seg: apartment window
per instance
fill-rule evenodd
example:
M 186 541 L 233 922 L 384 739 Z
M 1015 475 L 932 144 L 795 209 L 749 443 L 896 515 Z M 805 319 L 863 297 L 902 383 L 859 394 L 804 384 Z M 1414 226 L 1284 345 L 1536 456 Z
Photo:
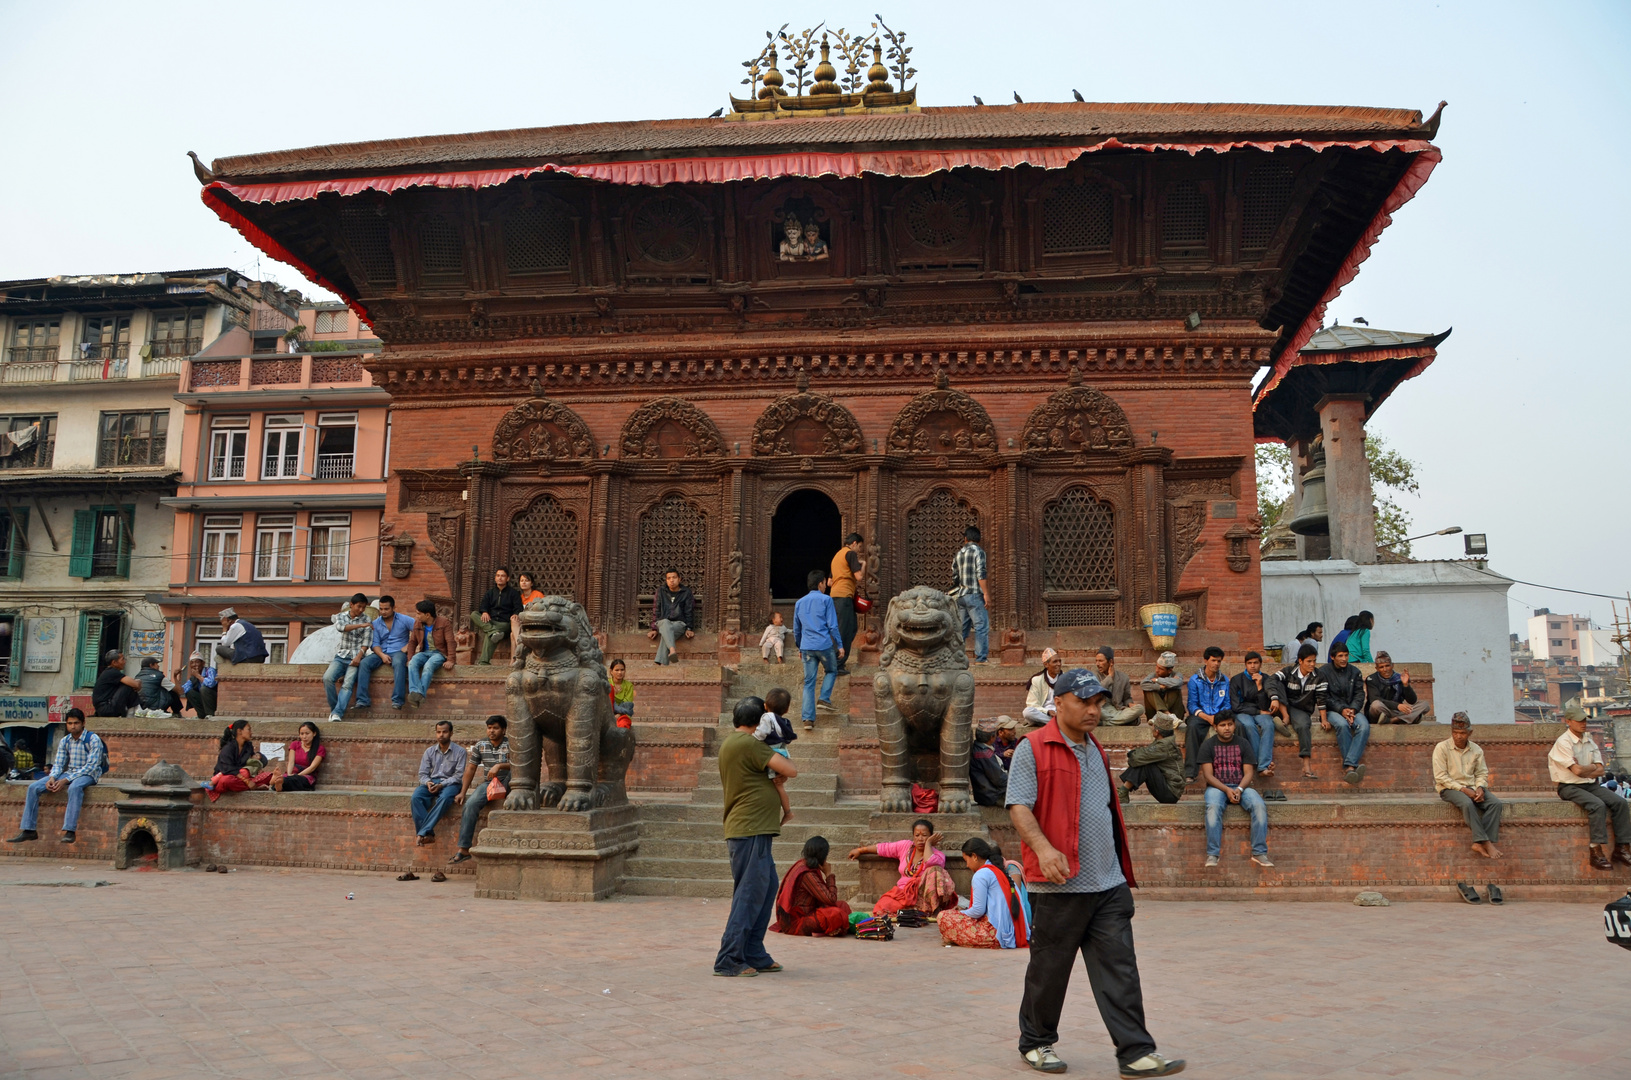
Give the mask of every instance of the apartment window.
M 339 414 L 320 414 L 318 420 L 319 439 L 317 457 L 316 477 L 320 480 L 349 479 L 355 475 L 356 413 Z
M 292 567 L 294 544 L 294 515 L 263 515 L 258 516 L 256 530 L 256 557 L 254 579 L 259 580 L 288 580 L 292 578 Z
M 55 415 L 0 415 L 0 468 L 48 468 L 52 466 L 56 421 Z
M 1562 639 L 1550 639 L 1550 645 L 1554 647 L 1562 647 L 1563 643 Z
M 287 626 L 265 626 L 257 623 L 268 651 L 267 663 L 274 664 L 287 663 L 289 633 Z M 199 622 L 193 628 L 194 646 L 212 667 L 219 659 L 215 657 L 214 649 L 221 635 L 219 623 Z
M 13 362 L 56 362 L 59 358 L 60 318 L 51 318 L 20 321 L 14 324 L 9 359 Z
M 27 547 L 28 508 L 0 508 L 0 578 L 15 580 L 22 578 L 24 570 L 24 559 Z
M 285 416 L 267 416 L 265 424 L 262 479 L 297 479 L 300 473 L 303 419 L 301 415 Z
M 82 578 L 128 578 L 133 541 L 134 505 L 93 506 L 88 509 L 75 511 L 69 568 L 70 576 Z
M 205 309 L 154 313 L 150 338 L 150 354 L 152 358 L 181 357 L 191 356 L 201 350 Z
M 351 517 L 349 513 L 333 514 L 312 514 L 310 520 L 310 551 L 307 578 L 313 582 L 347 580 Z
M 212 421 L 210 450 L 209 479 L 213 481 L 242 480 L 245 476 L 245 469 L 249 420 L 247 416 L 235 417 L 217 417 Z
M 169 411 L 156 411 L 101 413 L 97 466 L 163 465 L 166 454 Z
M 349 326 L 346 310 L 332 310 L 315 312 L 314 325 L 314 334 L 336 334 L 348 332 Z
M 236 581 L 238 577 L 238 563 L 241 540 L 242 515 L 208 515 L 204 518 L 202 545 L 199 569 L 199 579 L 206 581 Z
M 1554 630 L 1559 630 L 1563 627 L 1561 622 L 1549 622 L 1548 628 Z
M 123 359 L 128 357 L 130 336 L 130 316 L 125 316 L 87 317 L 84 322 L 78 359 Z

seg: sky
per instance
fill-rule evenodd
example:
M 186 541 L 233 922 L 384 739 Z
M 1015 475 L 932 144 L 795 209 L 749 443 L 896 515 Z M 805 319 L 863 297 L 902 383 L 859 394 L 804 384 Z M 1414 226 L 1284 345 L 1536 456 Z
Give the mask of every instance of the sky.
M 0 99 L 6 107 L 0 187 L 0 279 L 225 266 L 321 295 L 295 271 L 260 254 L 201 204 L 186 150 L 203 158 L 346 141 L 595 121 L 706 115 L 724 103 L 769 29 L 829 24 L 864 30 L 878 12 L 913 45 L 920 104 L 1066 100 L 1076 88 L 1090 101 L 1232 101 L 1432 108 L 1449 100 L 1437 141 L 1445 157 L 1422 192 L 1404 208 L 1328 314 L 1392 330 L 1454 331 L 1431 368 L 1386 401 L 1370 428 L 1419 465 L 1420 497 L 1400 497 L 1420 533 L 1455 525 L 1488 535 L 1491 568 L 1526 582 L 1509 590 L 1512 630 L 1521 632 L 1533 606 L 1612 621 L 1610 600 L 1559 592 L 1545 586 L 1622 596 L 1631 590 L 1631 567 L 1618 546 L 1631 530 L 1631 503 L 1623 496 L 1624 414 L 1631 395 L 1626 336 L 1614 321 L 1631 293 L 1631 260 L 1608 240 L 1630 235 L 1631 3 L 1249 3 L 933 3 L 791 4 L 302 2 L 258 6 L 0 1 Z M 1461 536 L 1418 541 L 1416 558 L 1460 557 Z

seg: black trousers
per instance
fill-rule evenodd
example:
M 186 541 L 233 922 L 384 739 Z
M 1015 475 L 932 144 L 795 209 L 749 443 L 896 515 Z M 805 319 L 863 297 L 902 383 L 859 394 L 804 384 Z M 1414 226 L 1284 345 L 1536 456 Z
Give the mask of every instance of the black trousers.
M 1080 951 L 1101 1017 L 1113 1041 L 1118 1063 L 1125 1065 L 1157 1049 L 1146 1028 L 1143 1001 L 1131 927 L 1134 905 L 1129 887 L 1124 884 L 1106 891 L 1093 893 L 1030 893 L 1034 921 L 1030 933 L 1030 954 L 1019 1017 L 1021 1053 L 1058 1042 L 1058 1025 L 1076 954 Z
M 1179 793 L 1172 792 L 1164 774 L 1158 765 L 1150 764 L 1139 766 L 1129 766 L 1121 775 L 1120 781 L 1135 791 L 1141 784 L 1147 786 L 1150 793 L 1158 802 L 1165 804 L 1175 804 L 1179 799 Z
M 137 690 L 121 683 L 110 697 L 99 703 L 93 701 L 93 714 L 100 717 L 125 717 L 129 711 L 140 704 Z
M 1213 731 L 1212 725 L 1198 718 L 1192 711 L 1186 719 L 1185 752 L 1185 776 L 1191 779 L 1197 778 L 1199 769 L 1198 752 L 1201 744 Z M 1228 711 L 1217 714 L 1219 718 L 1234 715 Z
M 853 597 L 832 597 L 838 626 L 844 650 L 844 656 L 839 659 L 839 670 L 845 669 L 850 665 L 853 640 L 857 636 L 858 624 Z

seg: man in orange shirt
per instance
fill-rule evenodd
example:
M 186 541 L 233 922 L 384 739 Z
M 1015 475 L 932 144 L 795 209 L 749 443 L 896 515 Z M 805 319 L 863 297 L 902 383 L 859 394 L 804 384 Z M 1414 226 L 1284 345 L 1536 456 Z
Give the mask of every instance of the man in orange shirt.
M 843 648 L 837 675 L 848 675 L 847 664 L 858 626 L 855 604 L 859 583 L 865 569 L 865 560 L 859 555 L 865 543 L 860 533 L 850 533 L 832 560 L 830 574 L 832 582 L 830 594 L 836 612 Z

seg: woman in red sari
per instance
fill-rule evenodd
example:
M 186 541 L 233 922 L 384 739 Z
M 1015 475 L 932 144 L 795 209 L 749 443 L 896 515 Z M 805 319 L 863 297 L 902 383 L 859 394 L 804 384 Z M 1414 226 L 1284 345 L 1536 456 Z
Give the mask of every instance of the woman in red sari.
M 821 836 L 813 836 L 804 845 L 801 859 L 785 875 L 777 895 L 775 911 L 776 917 L 771 929 L 777 932 L 794 936 L 841 936 L 849 932 L 850 906 L 837 898 L 835 876 L 827 862 L 830 848 L 829 842 Z
M 909 907 L 931 915 L 957 906 L 956 888 L 945 866 L 945 855 L 935 848 L 942 838 L 928 818 L 920 818 L 914 822 L 912 839 L 854 848 L 847 856 L 852 860 L 870 854 L 898 860 L 900 876 L 895 886 L 882 896 L 873 908 L 873 915 L 891 915 Z
M 265 762 L 256 751 L 250 725 L 247 720 L 240 719 L 225 728 L 220 740 L 216 770 L 208 786 L 208 796 L 213 803 L 224 793 L 263 789 L 271 785 L 273 773 L 265 768 Z

